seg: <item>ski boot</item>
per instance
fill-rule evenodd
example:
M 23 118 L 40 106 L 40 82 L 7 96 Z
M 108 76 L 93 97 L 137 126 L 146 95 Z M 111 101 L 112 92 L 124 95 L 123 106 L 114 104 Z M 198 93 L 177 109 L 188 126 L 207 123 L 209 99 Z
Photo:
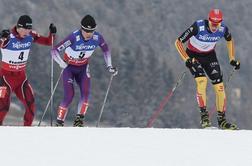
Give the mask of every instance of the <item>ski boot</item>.
M 207 110 L 205 109 L 207 108 L 200 108 L 201 121 L 200 122 L 202 128 L 204 128 L 211 127 L 211 123 L 209 119 L 209 115 Z
M 217 113 L 217 117 L 219 128 L 225 130 L 238 130 L 238 128 L 236 124 L 228 123 L 225 117 L 225 112 L 222 112 L 218 111 Z
M 78 114 L 77 114 L 73 124 L 74 127 L 84 127 L 84 115 Z
M 56 122 L 56 126 L 59 127 L 63 127 L 64 125 L 64 121 L 60 120 L 57 119 Z

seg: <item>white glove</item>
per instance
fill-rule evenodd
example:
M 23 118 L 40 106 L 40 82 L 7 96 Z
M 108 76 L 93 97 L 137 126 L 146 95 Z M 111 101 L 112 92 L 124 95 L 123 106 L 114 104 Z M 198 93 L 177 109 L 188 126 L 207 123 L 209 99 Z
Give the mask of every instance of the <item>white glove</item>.
M 65 68 L 69 65 L 64 61 L 62 60 L 58 52 L 54 50 L 52 50 L 51 53 L 52 56 L 55 61 L 59 64 L 60 68 L 64 69 Z
M 64 69 L 69 65 L 63 61 L 60 63 L 59 64 L 60 68 Z
M 107 67 L 109 72 L 114 76 L 116 76 L 118 73 L 118 69 L 117 71 L 116 67 L 109 66 Z

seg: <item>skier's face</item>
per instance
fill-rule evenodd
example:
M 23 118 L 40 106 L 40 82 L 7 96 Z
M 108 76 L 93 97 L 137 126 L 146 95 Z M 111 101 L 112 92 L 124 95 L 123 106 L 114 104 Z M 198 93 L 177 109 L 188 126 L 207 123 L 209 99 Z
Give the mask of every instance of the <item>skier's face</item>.
M 28 36 L 31 31 L 31 29 L 19 28 L 17 28 L 17 31 L 21 38 L 23 38 L 27 36 Z
M 215 32 L 220 28 L 221 24 L 222 23 L 215 23 L 211 21 L 209 21 L 209 27 L 211 31 L 211 32 Z
M 82 34 L 85 40 L 88 40 L 92 38 L 94 33 L 94 31 L 86 31 L 82 29 L 81 32 L 82 30 Z

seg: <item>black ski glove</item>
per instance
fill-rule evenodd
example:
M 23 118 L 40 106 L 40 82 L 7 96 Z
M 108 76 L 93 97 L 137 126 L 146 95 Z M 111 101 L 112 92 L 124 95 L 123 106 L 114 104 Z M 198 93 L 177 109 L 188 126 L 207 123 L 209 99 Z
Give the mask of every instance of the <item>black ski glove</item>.
M 235 70 L 239 70 L 240 68 L 240 62 L 235 60 L 231 60 L 230 62 L 230 66 L 231 65 L 235 67 Z
M 109 72 L 114 76 L 118 74 L 118 71 L 116 67 L 109 66 L 108 69 Z
M 8 38 L 10 34 L 10 30 L 6 29 L 4 30 L 2 30 L 1 34 L 1 38 Z
M 187 68 L 191 69 L 192 68 L 194 64 L 192 60 L 192 58 L 190 58 L 186 60 L 185 64 Z
M 56 26 L 52 23 L 51 23 L 49 27 L 50 33 L 55 34 L 56 34 L 57 30 Z

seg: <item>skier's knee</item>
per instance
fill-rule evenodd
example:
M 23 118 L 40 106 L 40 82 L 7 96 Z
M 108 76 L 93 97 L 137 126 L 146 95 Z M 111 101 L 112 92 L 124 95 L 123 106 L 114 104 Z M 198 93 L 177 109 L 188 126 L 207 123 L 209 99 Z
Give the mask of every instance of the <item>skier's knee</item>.
M 28 105 L 30 105 L 34 104 L 35 100 L 33 92 L 31 87 L 27 81 L 26 81 L 23 88 L 24 94 L 25 99 Z
M 205 89 L 207 85 L 207 78 L 205 77 L 199 77 L 195 78 L 196 83 L 198 88 Z
M 218 74 L 213 74 L 213 76 L 212 74 L 210 78 L 212 83 L 213 84 L 218 84 L 223 82 L 223 78 L 222 75 Z

